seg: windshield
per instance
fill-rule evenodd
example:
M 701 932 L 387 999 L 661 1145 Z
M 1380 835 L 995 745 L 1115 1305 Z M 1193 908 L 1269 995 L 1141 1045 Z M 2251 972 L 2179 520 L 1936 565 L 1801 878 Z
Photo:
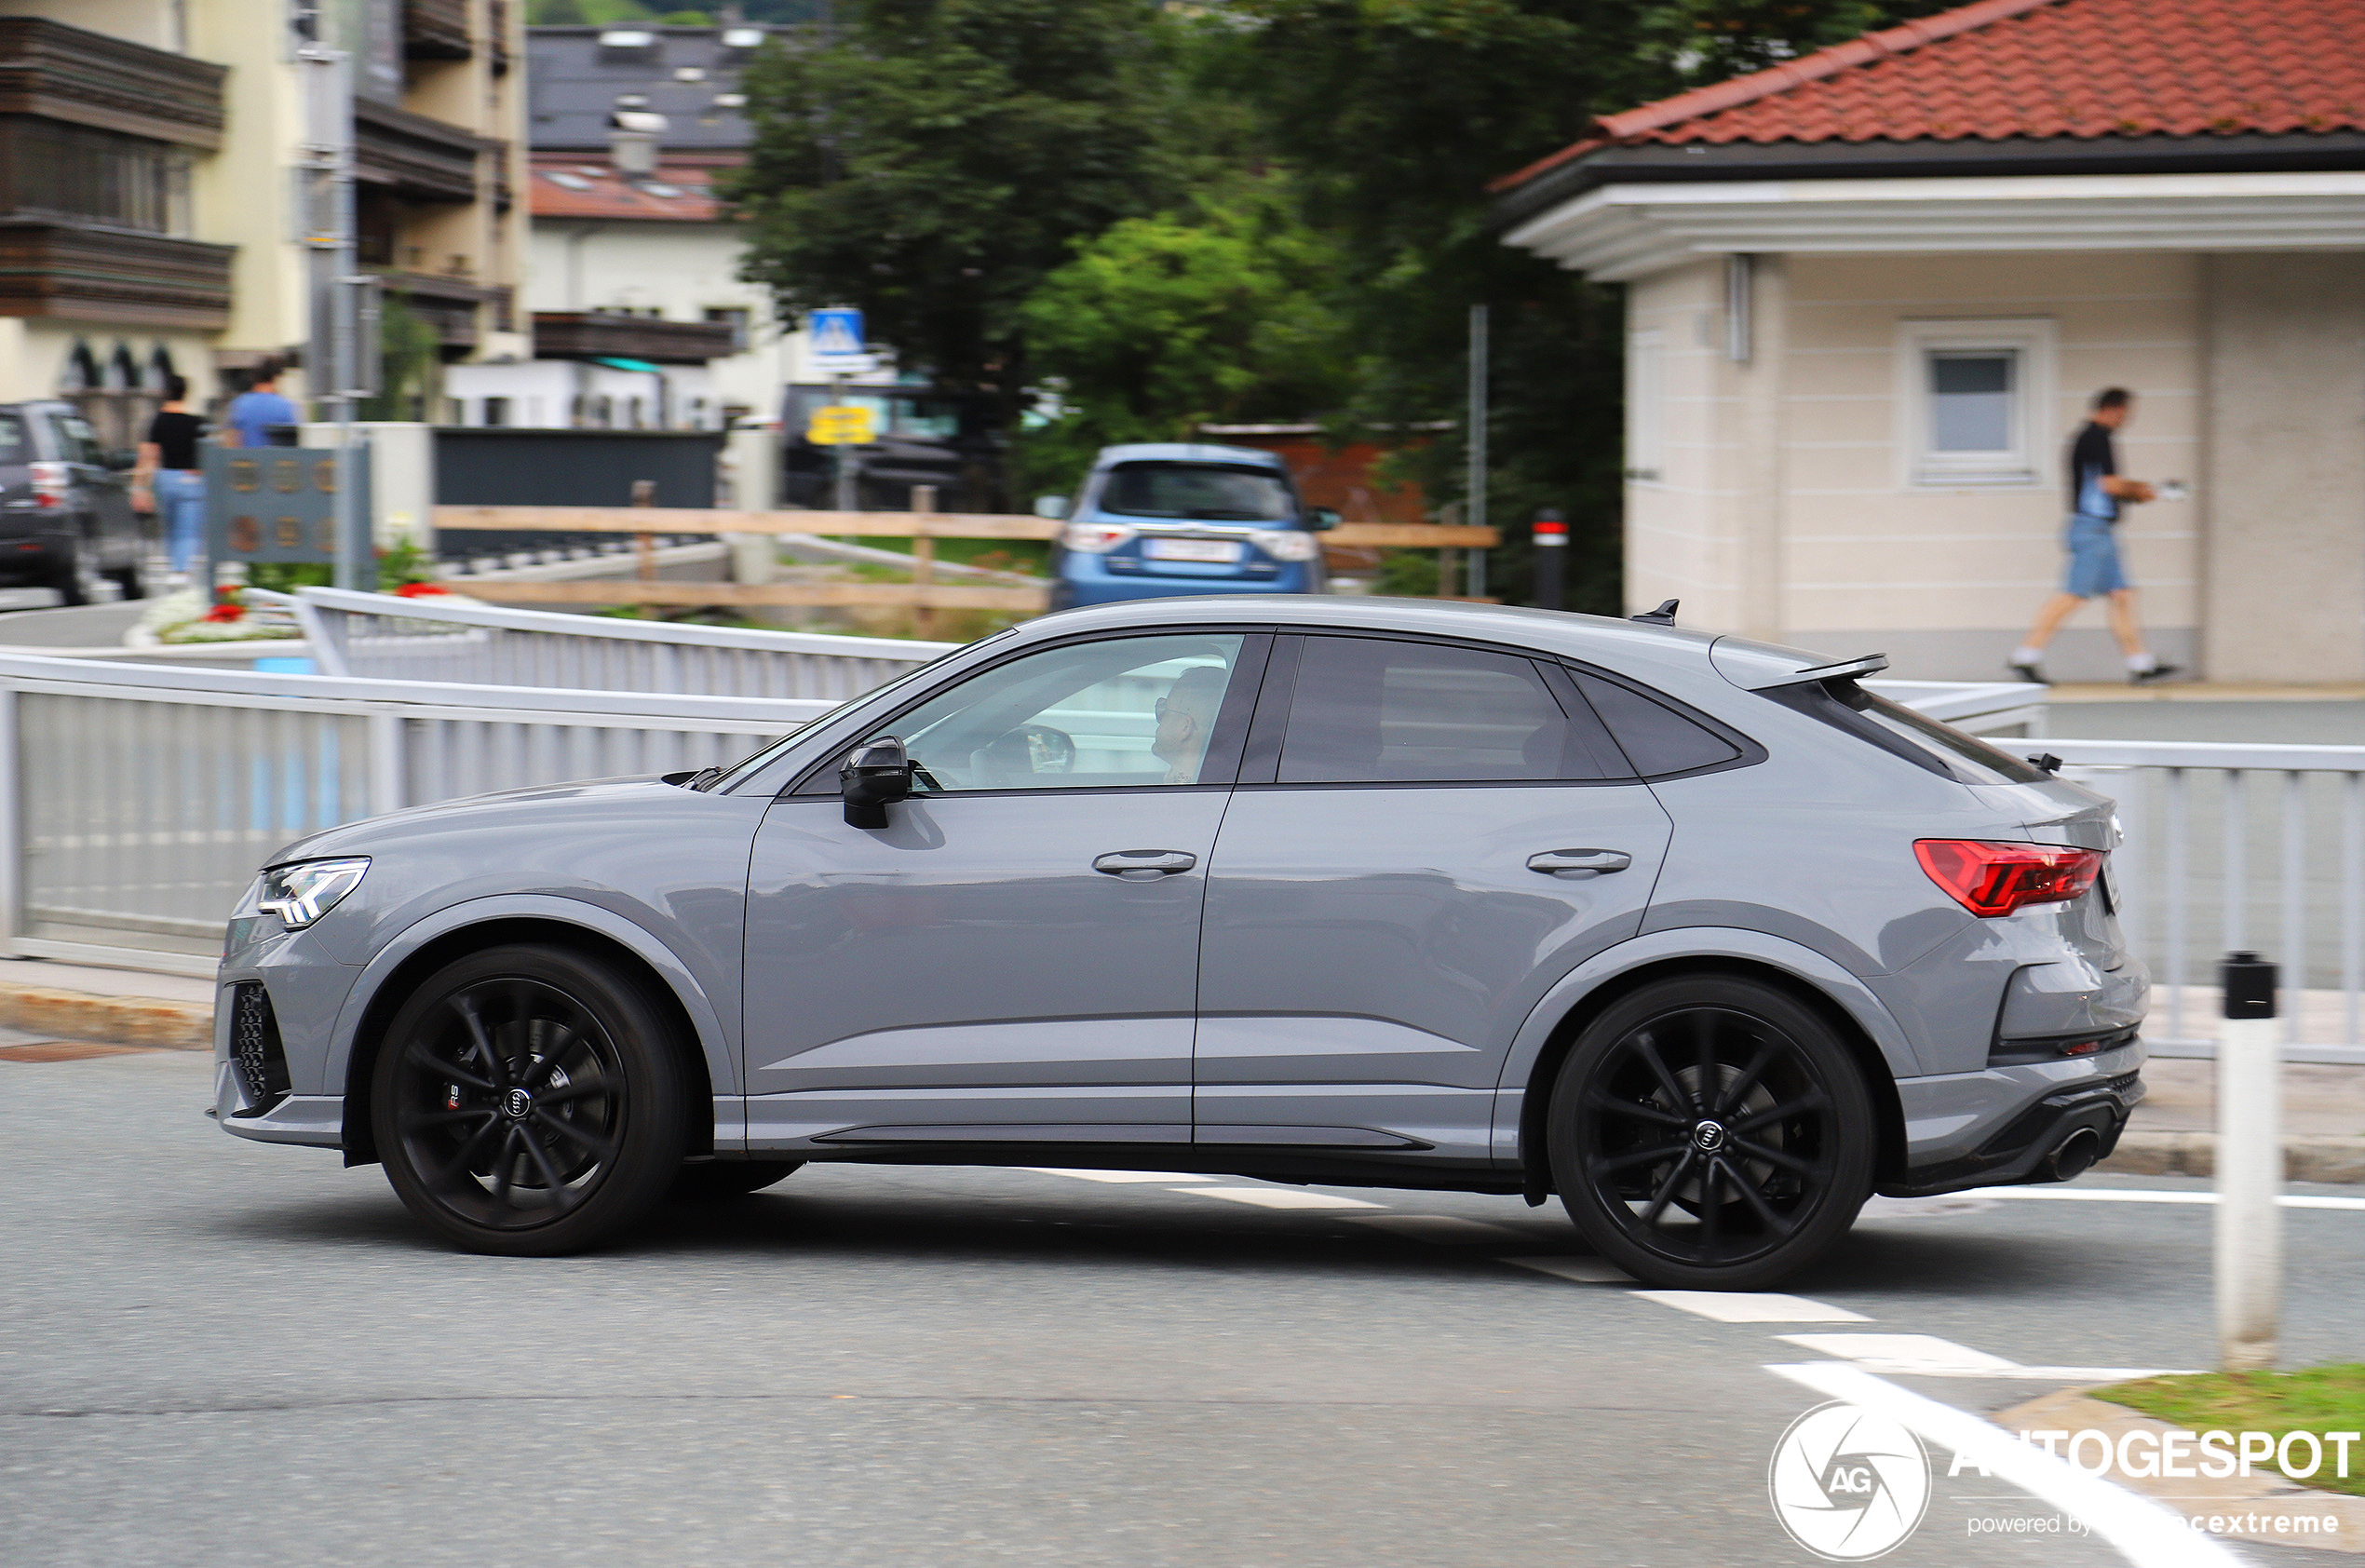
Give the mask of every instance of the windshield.
M 1292 520 L 1296 510 L 1287 482 L 1273 470 L 1172 463 L 1137 463 L 1119 466 L 1109 474 L 1098 502 L 1101 511 L 1128 516 L 1199 520 L 1276 522 Z

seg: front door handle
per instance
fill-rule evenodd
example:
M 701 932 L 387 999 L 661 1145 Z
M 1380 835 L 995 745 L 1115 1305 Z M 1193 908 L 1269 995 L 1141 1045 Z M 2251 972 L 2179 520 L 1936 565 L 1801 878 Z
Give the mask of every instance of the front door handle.
M 1539 853 L 1532 856 L 1525 861 L 1529 870 L 1574 880 L 1622 871 L 1632 865 L 1631 856 L 1624 852 L 1589 848 L 1574 848 Z
M 1133 881 L 1147 881 L 1189 871 L 1196 865 L 1196 856 L 1187 852 L 1157 850 L 1133 850 L 1109 853 L 1097 857 L 1092 863 L 1094 871 Z

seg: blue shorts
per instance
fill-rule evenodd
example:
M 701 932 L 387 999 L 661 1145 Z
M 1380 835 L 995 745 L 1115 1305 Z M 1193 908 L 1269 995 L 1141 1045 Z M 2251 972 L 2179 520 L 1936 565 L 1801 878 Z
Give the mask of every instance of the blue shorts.
M 2130 588 L 2120 562 L 2114 525 L 2107 520 L 2074 513 L 2065 525 L 2064 543 L 2069 558 L 2063 590 L 2079 598 L 2093 598 Z

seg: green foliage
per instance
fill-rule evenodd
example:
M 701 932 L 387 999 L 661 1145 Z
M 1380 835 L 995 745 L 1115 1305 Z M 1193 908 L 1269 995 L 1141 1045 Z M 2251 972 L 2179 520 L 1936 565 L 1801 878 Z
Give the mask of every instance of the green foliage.
M 1642 7 L 1639 20 L 1646 55 L 1681 77 L 1683 85 L 1699 85 L 1759 70 L 1899 21 L 1949 8 L 1958 0 L 1669 0 Z
M 1033 377 L 1020 312 L 1043 277 L 1068 260 L 1072 243 L 1160 205 L 1151 109 L 1165 31 L 1141 0 L 844 0 L 832 38 L 819 45 L 767 48 L 750 68 L 746 84 L 758 137 L 749 164 L 727 190 L 750 228 L 746 277 L 768 286 L 787 313 L 843 303 L 863 307 L 871 332 L 942 385 L 996 390 L 1013 422 Z
M 379 394 L 360 401 L 357 416 L 364 420 L 422 420 L 430 418 L 441 386 L 441 332 L 411 307 L 406 295 L 392 291 L 382 298 L 380 318 L 381 370 Z
M 2190 1430 L 2264 1431 L 2277 1436 L 2298 1429 L 2312 1432 L 2320 1440 L 2325 1432 L 2365 1429 L 2365 1363 L 2338 1363 L 2296 1371 L 2169 1375 L 2142 1379 L 2096 1390 L 2096 1396 Z M 2333 1445 L 2323 1443 L 2326 1463 L 2304 1484 L 2365 1496 L 2365 1474 L 2352 1464 L 2348 1476 L 2340 1476 L 2331 1457 Z
M 1193 439 L 1200 424 L 1297 419 L 1340 405 L 1351 389 L 1354 357 L 1330 282 L 1343 261 L 1331 238 L 1303 223 L 1286 182 L 1276 176 L 1203 196 L 1187 214 L 1123 220 L 1077 248 L 1075 258 L 1048 275 L 1020 312 L 1035 364 L 1071 412 L 1049 426 L 1027 434 L 1021 444 L 1024 488 L 1067 489 L 1101 446 L 1118 442 Z

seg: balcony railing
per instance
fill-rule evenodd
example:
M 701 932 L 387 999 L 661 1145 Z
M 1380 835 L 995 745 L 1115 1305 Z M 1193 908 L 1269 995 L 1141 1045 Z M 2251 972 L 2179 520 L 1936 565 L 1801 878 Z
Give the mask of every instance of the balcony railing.
M 480 151 L 500 149 L 507 144 L 480 138 L 467 129 L 395 106 L 358 97 L 355 101 L 355 167 L 358 179 L 387 187 L 413 200 L 467 203 L 478 199 L 478 159 Z
M 405 55 L 411 59 L 466 60 L 471 56 L 472 45 L 467 21 L 467 0 L 403 0 L 403 39 Z
M 26 115 L 88 126 L 127 135 L 210 150 L 220 144 L 224 118 L 223 86 L 227 68 L 46 19 L 0 17 L 0 115 Z
M 230 270 L 234 248 L 119 228 L 23 216 L 0 216 L 0 316 L 62 318 L 207 330 L 226 325 L 230 300 Z
M 480 307 L 490 307 L 482 329 L 497 331 L 511 330 L 513 291 L 508 286 L 481 284 L 468 279 L 374 267 L 370 270 L 381 277 L 385 292 L 400 296 L 408 309 L 436 329 L 445 349 L 473 349 L 480 341 Z
M 686 322 L 602 313 L 536 312 L 533 318 L 535 358 L 568 359 L 627 358 L 660 363 L 702 363 L 735 353 L 733 330 L 729 323 Z

